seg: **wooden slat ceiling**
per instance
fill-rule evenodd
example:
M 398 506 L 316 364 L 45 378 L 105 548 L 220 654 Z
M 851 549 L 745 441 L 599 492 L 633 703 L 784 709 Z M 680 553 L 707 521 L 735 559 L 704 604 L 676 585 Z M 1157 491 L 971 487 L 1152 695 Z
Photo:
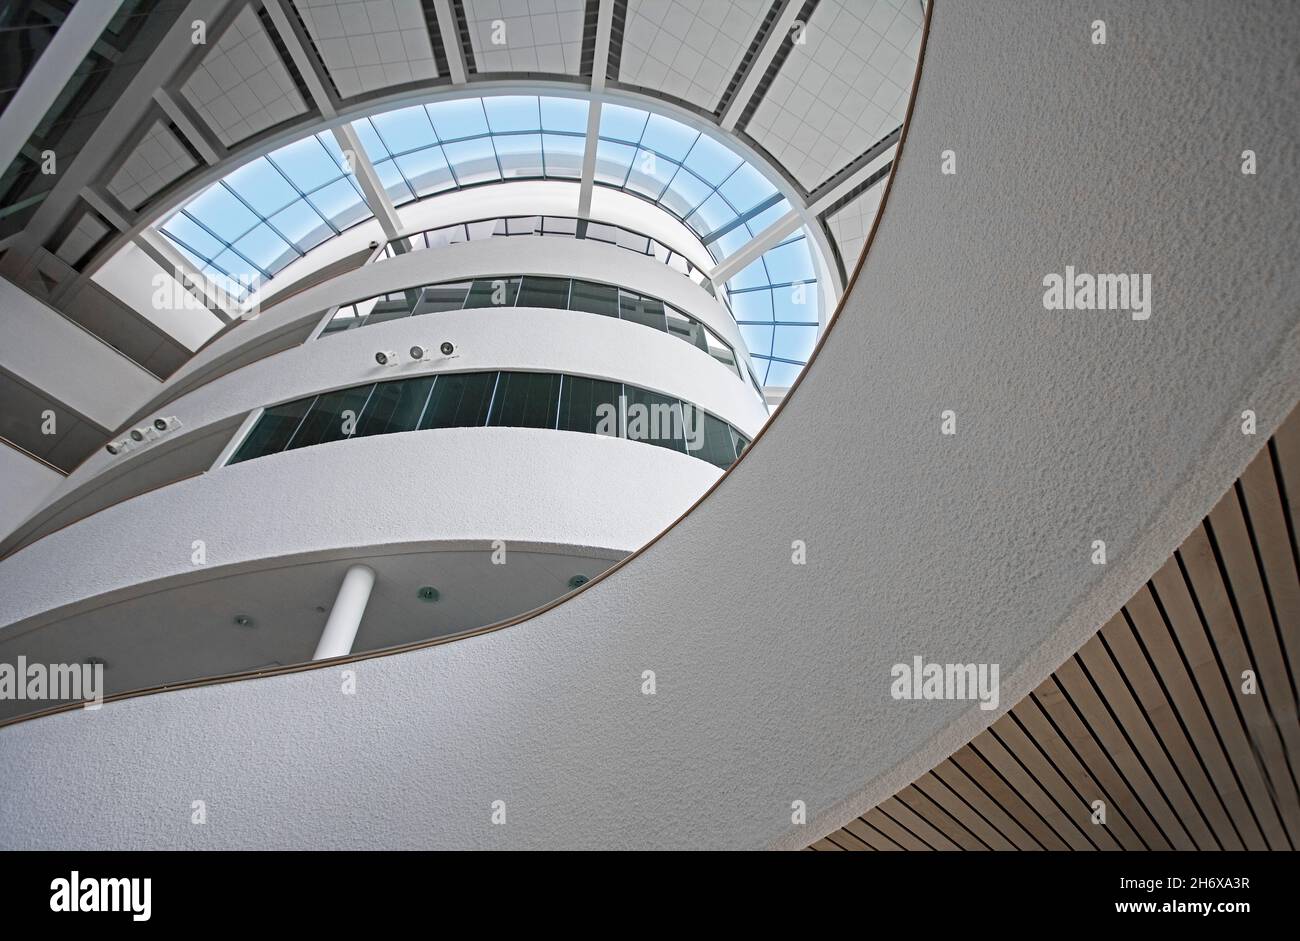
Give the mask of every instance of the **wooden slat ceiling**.
M 1300 409 L 1296 411 L 1207 517 L 1145 586 L 1081 649 L 1023 701 L 959 751 L 894 796 L 810 847 L 814 850 L 1157 849 L 1296 849 L 1300 844 L 1300 741 L 1296 679 L 1300 669 L 1300 517 Z M 1092 803 L 1100 799 L 1106 806 L 1106 825 L 1094 824 Z M 1242 674 L 1253 670 L 1259 691 L 1242 693 Z

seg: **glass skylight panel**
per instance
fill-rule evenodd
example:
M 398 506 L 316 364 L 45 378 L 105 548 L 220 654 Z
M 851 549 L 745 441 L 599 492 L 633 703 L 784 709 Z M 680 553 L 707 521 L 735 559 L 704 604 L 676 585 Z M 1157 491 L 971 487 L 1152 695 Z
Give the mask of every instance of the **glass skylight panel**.
M 527 131 L 537 131 L 541 129 L 540 104 L 538 97 L 508 96 L 483 98 L 483 105 L 490 131 L 494 134 Z
M 502 176 L 506 179 L 515 178 L 538 178 L 544 175 L 544 165 L 541 134 L 515 134 L 506 136 L 496 136 L 493 141 Z
M 626 179 L 636 153 L 635 147 L 603 139 L 598 141 L 596 167 L 594 178 L 596 182 L 616 187 L 622 187 Z
M 443 144 L 443 149 L 453 173 L 460 187 L 501 180 L 501 172 L 492 140 L 488 138 L 479 138 L 471 140 Z
M 490 131 L 481 98 L 470 98 L 433 103 L 425 107 L 439 137 L 442 141 L 465 139 L 487 135 Z
M 606 139 L 635 144 L 639 143 L 644 132 L 649 116 L 648 112 L 619 105 L 606 103 L 602 107 L 600 115 L 599 136 Z
M 588 102 L 578 99 L 542 97 L 540 101 L 541 123 L 542 129 L 555 132 L 564 132 L 585 136 L 589 109 Z
M 585 138 L 548 133 L 542 135 L 542 142 L 545 165 L 545 176 L 550 177 L 580 179 L 585 149 Z
M 791 383 L 807 360 L 815 343 L 818 329 L 820 299 L 807 231 L 801 231 L 754 261 L 726 283 L 730 304 L 753 359 L 759 381 L 766 385 L 785 386 Z
M 368 121 L 359 121 L 355 123 L 372 131 L 374 135 L 368 135 L 358 127 L 358 136 L 373 159 L 381 158 L 384 154 L 377 154 L 371 149 L 374 139 L 381 141 L 385 152 L 389 154 L 404 153 L 431 146 L 439 142 L 424 106 L 415 106 L 372 116 Z
M 331 235 L 372 216 L 353 177 L 346 171 L 341 150 L 331 135 L 317 134 L 293 143 L 242 166 L 188 202 L 159 228 L 205 273 L 218 272 L 249 283 L 269 277 Z

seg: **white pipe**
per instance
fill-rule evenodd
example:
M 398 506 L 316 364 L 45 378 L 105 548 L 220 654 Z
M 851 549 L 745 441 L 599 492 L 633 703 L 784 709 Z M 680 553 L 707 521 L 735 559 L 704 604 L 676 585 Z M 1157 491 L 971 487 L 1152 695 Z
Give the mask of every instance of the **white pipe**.
M 313 657 L 313 661 L 345 656 L 350 653 L 376 578 L 374 569 L 362 564 L 355 564 L 348 569 L 342 581 L 334 604 Z

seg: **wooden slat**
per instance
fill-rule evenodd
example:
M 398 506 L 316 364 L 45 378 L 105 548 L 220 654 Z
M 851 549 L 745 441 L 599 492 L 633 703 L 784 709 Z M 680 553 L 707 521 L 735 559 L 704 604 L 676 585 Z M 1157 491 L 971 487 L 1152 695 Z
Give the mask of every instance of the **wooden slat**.
M 1152 844 L 1143 840 L 1125 814 L 1122 806 L 1099 781 L 1100 774 L 1094 775 L 1080 761 L 1068 743 L 1057 732 L 1039 706 L 1035 696 L 1031 696 L 1022 701 L 1009 713 L 1018 729 L 1031 744 L 1024 747 L 1043 751 L 1055 769 L 1081 794 L 1088 809 L 1091 822 L 1091 805 L 1094 800 L 1102 800 L 1106 807 L 1106 830 L 1120 847 L 1129 850 L 1149 849 Z M 1154 836 L 1159 841 L 1158 830 Z
M 1300 531 L 1300 408 L 1298 408 L 1276 433 L 1270 444 L 1270 450 L 1274 452 L 1276 472 L 1281 480 L 1281 489 L 1286 500 L 1290 530 L 1293 540 Z
M 1161 785 L 1167 799 L 1199 850 L 1222 849 L 1204 818 L 1200 799 L 1214 799 L 1213 789 L 1203 776 L 1191 775 L 1198 785 L 1205 783 L 1201 788 L 1188 784 L 1184 773 L 1200 772 L 1187 741 L 1179 742 L 1175 736 L 1174 749 L 1166 753 L 1165 746 L 1151 720 L 1132 695 L 1098 635 L 1083 645 L 1076 656 L 1105 698 L 1105 707 L 1117 716 L 1143 759 Z
M 873 828 L 883 834 L 903 849 L 915 851 L 927 851 L 935 849 L 881 810 L 880 805 L 863 815 L 861 819 Z
M 1058 669 L 1055 676 L 1062 689 L 1088 719 L 1088 723 L 1102 745 L 1111 755 L 1133 792 L 1152 815 L 1158 820 L 1161 830 L 1175 849 L 1196 849 L 1195 843 L 1189 834 L 1179 813 L 1171 807 L 1161 788 L 1133 749 L 1086 677 L 1077 658 L 1071 658 Z
M 942 832 L 917 814 L 895 796 L 878 805 L 878 809 L 919 839 L 935 850 L 952 851 L 962 848 Z
M 988 821 L 932 772 L 917 780 L 913 787 L 958 821 L 963 829 L 975 836 L 982 844 L 993 850 L 1012 850 L 1017 847 L 1008 840 Z
M 993 724 L 992 731 L 995 738 L 1012 758 L 1023 768 L 1021 772 L 1048 798 L 1061 815 L 1068 829 L 1053 824 L 1077 849 L 1116 850 L 1122 848 L 1107 828 L 1092 822 L 1092 809 L 1086 795 L 1076 790 L 1055 765 L 1048 759 L 1012 715 L 1006 714 Z M 1078 845 L 1077 840 L 1069 834 L 1074 830 L 1086 841 L 1086 845 Z M 1021 793 L 1028 797 L 1025 789 L 1018 784 Z M 1040 808 L 1044 806 L 1041 800 L 1035 800 Z
M 1209 774 L 1205 758 L 1192 742 L 1201 739 L 1214 746 L 1214 729 L 1171 642 L 1162 618 L 1148 589 L 1143 587 L 1123 609 L 1149 643 L 1145 648 L 1124 617 L 1113 619 L 1102 630 L 1101 634 L 1161 740 L 1170 753 L 1216 840 L 1213 848 L 1244 849 L 1230 819 L 1222 796 Z M 1225 781 L 1236 793 L 1235 782 L 1227 772 L 1226 761 L 1220 759 Z M 1158 663 L 1160 673 L 1158 678 L 1152 667 L 1151 662 Z M 1238 803 L 1244 804 L 1237 792 Z
M 1109 797 L 1109 815 L 1119 812 L 1141 836 L 1147 847 L 1153 850 L 1168 850 L 1174 847 L 1153 814 L 1145 805 L 1114 758 L 1114 754 L 1096 735 L 1094 730 L 1085 723 L 1067 697 L 1054 675 L 1042 684 L 1031 696 L 1042 711 L 1044 718 L 1053 724 L 1068 741 Z
M 924 820 L 934 829 L 943 832 L 956 847 L 962 850 L 986 850 L 990 847 L 981 841 L 961 820 L 930 798 L 915 785 L 910 785 L 896 795 L 896 799 L 912 813 Z
M 1182 550 L 1152 577 L 1153 601 L 1158 598 L 1173 633 L 1166 643 L 1161 634 L 1154 634 L 1147 642 L 1159 664 L 1182 655 L 1190 666 L 1195 690 L 1203 700 L 1213 729 L 1209 733 L 1197 734 L 1198 750 L 1208 767 L 1245 848 L 1258 850 L 1267 846 L 1254 805 L 1269 802 L 1268 790 L 1238 709 L 1260 713 L 1254 724 L 1262 732 L 1269 754 L 1282 755 L 1281 742 L 1258 697 L 1236 697 L 1231 677 L 1238 677 L 1249 661 L 1236 629 L 1225 630 L 1214 646 L 1193 600 L 1193 587 L 1184 574 L 1184 565 L 1198 566 L 1209 560 L 1210 552 L 1203 529 L 1198 527 L 1185 542 Z M 1223 612 L 1203 611 L 1207 617 L 1231 617 L 1222 591 L 1218 595 Z
M 1006 726 L 999 729 L 996 725 L 979 738 L 974 750 L 1015 792 L 1025 803 L 1033 808 L 1036 816 L 1042 819 L 1046 827 L 1070 848 L 1076 850 L 1095 850 L 1097 846 L 1090 833 L 1085 833 L 1077 819 L 1078 801 L 1061 782 L 1060 794 L 1051 793 L 1049 784 L 1037 782 L 1025 769 L 1018 757 L 1011 754 L 1001 736 Z
M 1252 530 L 1264 584 L 1270 596 L 1285 660 L 1288 665 L 1293 698 L 1295 694 L 1295 683 L 1300 677 L 1300 644 L 1296 637 L 1296 630 L 1300 625 L 1300 574 L 1297 570 L 1270 449 L 1266 448 L 1257 455 L 1240 479 L 1240 489 L 1246 518 Z M 1287 637 L 1289 625 L 1291 637 Z
M 842 852 L 843 849 L 828 838 L 824 838 L 812 844 L 809 848 L 818 851 L 825 851 Z
M 844 830 L 848 832 L 848 838 L 860 844 L 856 849 L 868 849 L 884 851 L 899 851 L 904 848 L 881 834 L 867 823 L 863 818 L 858 818 L 846 824 Z M 840 845 L 846 845 L 842 839 Z
M 1231 582 L 1231 587 L 1261 682 L 1261 692 L 1278 727 L 1292 762 L 1300 761 L 1300 725 L 1297 721 L 1297 704 L 1274 622 L 1256 563 L 1235 488 L 1211 511 L 1207 533 L 1212 533 L 1212 544 L 1217 541 L 1220 555 Z M 1300 772 L 1294 763 L 1292 773 Z
M 1005 810 L 982 791 L 963 773 L 951 756 L 935 768 L 932 773 L 994 826 L 1018 850 L 1038 850 L 1043 848 L 1016 820 L 1009 816 Z
M 1068 845 L 1048 824 L 1044 822 L 1016 791 L 1001 779 L 976 750 L 984 743 L 982 736 L 976 738 L 967 748 L 963 748 L 952 756 L 952 761 L 985 793 L 1011 816 L 1031 836 L 1038 846 L 1051 850 L 1067 849 Z

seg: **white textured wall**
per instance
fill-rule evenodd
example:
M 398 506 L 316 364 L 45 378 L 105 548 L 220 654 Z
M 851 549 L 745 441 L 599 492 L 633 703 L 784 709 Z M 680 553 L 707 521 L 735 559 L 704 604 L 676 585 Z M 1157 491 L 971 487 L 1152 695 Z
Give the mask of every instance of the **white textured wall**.
M 1296 120 L 1300 23 L 1289 3 L 1155 5 L 937 2 L 916 113 L 871 257 L 806 379 L 747 457 L 693 513 L 637 559 L 545 615 L 489 636 L 361 664 L 358 696 L 341 696 L 333 669 L 159 695 L 0 729 L 0 843 L 6 846 L 118 847 L 793 846 L 809 842 L 914 778 L 997 716 L 950 702 L 895 703 L 888 695 L 889 665 L 907 659 L 1001 662 L 1004 709 L 1046 676 L 1147 578 L 1227 487 L 1296 401 L 1300 374 Z M 1143 324 L 1116 313 L 1043 311 L 1040 279 L 1065 267 L 1153 273 L 1154 315 Z M 1260 414 L 1260 435 L 1243 439 L 1236 416 L 1248 406 Z M 1100 16 L 1111 26 L 1107 47 L 1089 44 L 1089 22 Z M 1260 174 L 1243 178 L 1238 157 L 1247 146 L 1260 153 Z M 1091 539 L 1107 539 L 1110 564 L 1088 564 Z M 958 411 L 959 435 L 939 436 L 939 412 Z M 958 176 L 939 175 L 940 152 L 957 150 Z M 811 823 L 791 827 L 790 802 L 807 801 Z M 207 801 L 208 825 L 189 825 L 190 801 Z M 807 540 L 808 565 L 790 565 L 791 540 Z M 489 824 L 491 801 L 507 801 L 507 826 Z M 658 695 L 640 694 L 642 670 L 657 671 Z
M 63 476 L 49 467 L 10 446 L 0 443 L 0 509 L 0 538 L 4 537 L 41 505 L 62 480 Z
M 259 458 L 188 479 L 112 507 L 41 539 L 0 563 L 0 626 L 65 606 L 118 593 L 141 593 L 162 579 L 194 578 L 193 540 L 205 543 L 204 578 L 214 569 L 264 562 L 327 550 L 379 547 L 426 542 L 487 544 L 498 538 L 513 544 L 572 546 L 630 552 L 645 544 L 684 511 L 722 474 L 712 464 L 649 444 L 589 434 L 529 429 L 444 429 L 352 439 Z

